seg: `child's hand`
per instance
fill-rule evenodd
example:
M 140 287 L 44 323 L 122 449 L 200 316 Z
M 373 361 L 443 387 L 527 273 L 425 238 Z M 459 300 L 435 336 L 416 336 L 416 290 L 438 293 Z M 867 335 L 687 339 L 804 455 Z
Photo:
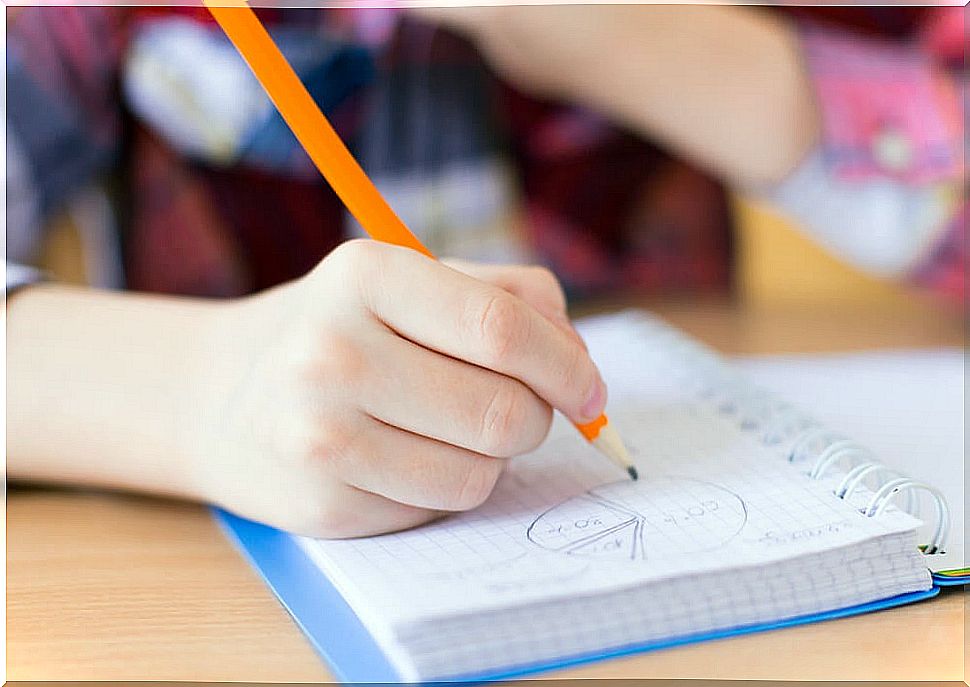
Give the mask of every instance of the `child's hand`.
M 575 421 L 590 421 L 603 412 L 606 390 L 582 343 L 568 323 L 561 288 L 547 270 L 521 267 L 447 266 L 403 248 L 364 240 L 345 243 L 302 280 L 230 305 L 219 327 L 223 341 L 201 429 L 200 490 L 206 498 L 246 516 L 297 532 L 326 537 L 346 537 L 406 528 L 429 520 L 442 512 L 475 508 L 490 494 L 507 458 L 534 449 L 547 435 L 553 406 Z

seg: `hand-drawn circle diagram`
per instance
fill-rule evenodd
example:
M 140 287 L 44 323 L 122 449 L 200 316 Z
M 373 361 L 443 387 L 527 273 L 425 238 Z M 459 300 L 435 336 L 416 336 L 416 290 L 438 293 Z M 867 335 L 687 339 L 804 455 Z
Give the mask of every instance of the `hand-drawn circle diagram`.
M 747 519 L 747 508 L 739 496 L 719 485 L 677 476 L 654 476 L 632 482 L 627 480 L 595 488 L 561 503 L 546 511 L 533 522 L 527 532 L 528 540 L 541 547 L 569 555 L 594 557 L 602 559 L 644 561 L 655 555 L 666 556 L 712 550 L 724 545 L 742 530 Z

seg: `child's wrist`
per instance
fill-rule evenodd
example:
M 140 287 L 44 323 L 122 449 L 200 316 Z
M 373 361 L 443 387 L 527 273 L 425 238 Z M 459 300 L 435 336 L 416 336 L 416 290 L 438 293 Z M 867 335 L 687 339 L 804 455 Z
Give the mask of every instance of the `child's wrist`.
M 240 375 L 238 349 L 247 342 L 238 325 L 238 306 L 234 300 L 202 305 L 191 323 L 192 335 L 197 344 L 195 361 L 190 370 L 183 374 L 185 403 L 177 410 L 178 451 L 184 461 L 183 473 L 187 495 L 200 500 L 211 501 L 216 499 L 219 480 L 215 479 L 218 472 L 214 466 L 226 462 L 221 454 L 225 450 L 224 419 L 232 399 L 232 380 Z
M 282 305 L 278 296 L 281 290 L 272 290 L 252 296 L 203 305 L 193 326 L 198 343 L 196 369 L 186 374 L 186 404 L 180 422 L 184 429 L 181 451 L 187 462 L 185 467 L 187 486 L 193 498 L 218 504 L 224 503 L 233 482 L 233 465 L 244 459 L 240 454 L 240 431 L 251 432 L 247 440 L 253 451 L 262 440 L 255 426 L 239 427 L 237 418 L 246 412 L 243 407 L 253 400 L 245 398 L 245 387 L 261 350 L 279 333 Z

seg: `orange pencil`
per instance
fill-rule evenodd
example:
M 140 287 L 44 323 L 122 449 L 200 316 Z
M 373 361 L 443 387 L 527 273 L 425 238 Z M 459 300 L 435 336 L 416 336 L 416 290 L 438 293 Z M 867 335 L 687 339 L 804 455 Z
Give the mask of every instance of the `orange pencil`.
M 433 258 L 432 253 L 415 237 L 387 203 L 359 165 L 310 95 L 253 11 L 244 0 L 204 0 L 205 5 L 244 59 L 317 168 L 360 224 L 373 239 L 411 248 Z M 638 474 L 619 436 L 609 424 L 605 414 L 592 423 L 575 425 L 586 439 L 636 480 Z

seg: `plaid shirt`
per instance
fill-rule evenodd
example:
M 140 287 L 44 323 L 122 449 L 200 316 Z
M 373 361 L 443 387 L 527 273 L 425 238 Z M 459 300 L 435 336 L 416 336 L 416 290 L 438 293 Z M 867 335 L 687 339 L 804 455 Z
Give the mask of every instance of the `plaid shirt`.
M 402 217 L 436 252 L 484 258 L 538 260 L 552 266 L 573 296 L 628 289 L 643 291 L 728 291 L 731 277 L 731 227 L 723 189 L 705 174 L 591 112 L 530 98 L 494 77 L 470 45 L 450 34 L 383 10 L 262 10 L 262 17 L 313 95 Z M 109 173 L 117 192 L 118 244 L 128 288 L 208 296 L 235 295 L 261 289 L 303 274 L 340 241 L 358 231 L 231 48 L 201 9 L 128 10 L 88 7 L 22 9 L 8 31 L 8 116 L 31 216 L 7 230 L 25 235 L 91 180 Z M 901 65 L 894 50 L 825 25 L 805 29 L 806 54 L 823 114 L 825 173 L 845 184 L 888 177 L 903 190 L 930 183 L 957 184 L 963 163 L 941 153 L 964 123 L 948 114 L 961 77 L 942 56 L 948 28 L 919 14 L 921 37 L 904 50 L 917 56 Z M 931 228 L 937 238 L 907 270 L 917 280 L 952 292 L 965 264 L 964 224 L 954 208 L 947 229 Z M 508 205 L 523 207 L 525 222 L 508 222 Z M 18 251 L 13 258 L 29 262 L 31 241 L 20 241 Z M 878 147 L 888 121 L 898 141 Z

